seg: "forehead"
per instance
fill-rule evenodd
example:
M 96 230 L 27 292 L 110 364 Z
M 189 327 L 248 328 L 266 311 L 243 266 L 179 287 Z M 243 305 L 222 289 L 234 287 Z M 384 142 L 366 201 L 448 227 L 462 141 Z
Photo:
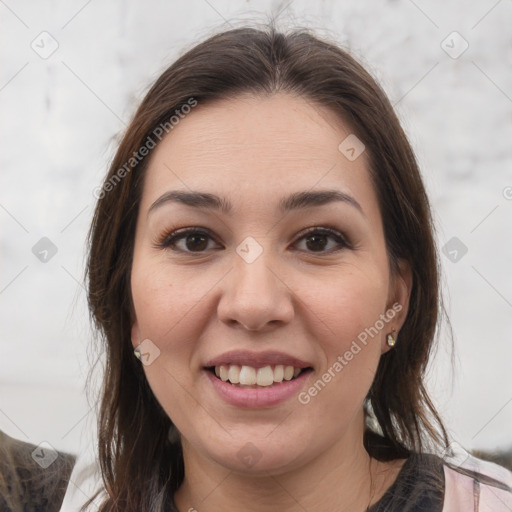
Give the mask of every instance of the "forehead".
M 283 193 L 321 188 L 336 188 L 359 197 L 362 202 L 376 202 L 368 171 L 368 161 L 365 153 L 351 162 L 338 148 L 341 142 L 353 132 L 332 110 L 302 98 L 283 93 L 267 97 L 243 95 L 198 106 L 181 120 L 153 151 L 146 173 L 142 203 L 143 208 L 148 209 L 151 203 L 167 190 L 202 190 L 230 197 L 235 206 L 243 208 L 237 201 L 245 201 L 250 197 L 268 203 L 265 198 L 282 197 Z

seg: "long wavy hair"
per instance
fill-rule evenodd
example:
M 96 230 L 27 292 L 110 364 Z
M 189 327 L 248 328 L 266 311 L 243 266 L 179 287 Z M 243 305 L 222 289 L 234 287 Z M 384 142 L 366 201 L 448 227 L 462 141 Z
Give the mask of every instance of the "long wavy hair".
M 430 205 L 414 154 L 390 102 L 374 78 L 345 49 L 304 29 L 282 33 L 271 24 L 262 28 L 242 27 L 215 34 L 188 50 L 160 75 L 141 102 L 123 136 L 102 187 L 89 234 L 89 253 L 86 274 L 90 312 L 105 350 L 104 378 L 98 417 L 99 462 L 106 494 L 101 511 L 156 511 L 169 506 L 184 477 L 184 466 L 180 442 L 169 438 L 174 426 L 153 395 L 139 361 L 134 357 L 130 334 L 134 314 L 130 285 L 135 229 L 148 157 L 133 159 L 155 130 L 193 100 L 203 105 L 215 100 L 232 98 L 241 93 L 269 96 L 280 92 L 293 94 L 328 108 L 340 117 L 366 146 L 371 177 L 379 202 L 391 272 L 397 272 L 399 258 L 410 263 L 413 275 L 409 309 L 395 348 L 382 356 L 372 385 L 367 397 L 365 410 L 379 434 L 365 435 L 365 446 L 371 456 L 383 460 L 406 457 L 411 451 L 423 452 L 448 446 L 448 435 L 425 387 L 426 368 L 437 338 L 439 320 L 444 311 L 440 294 L 439 262 Z

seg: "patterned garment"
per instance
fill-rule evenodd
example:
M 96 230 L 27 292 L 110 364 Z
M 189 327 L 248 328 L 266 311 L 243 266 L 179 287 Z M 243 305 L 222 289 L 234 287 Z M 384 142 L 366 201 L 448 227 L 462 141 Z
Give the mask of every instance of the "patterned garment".
M 445 484 L 444 480 L 443 461 L 434 455 L 411 453 L 395 481 L 376 504 L 369 508 L 367 512 L 390 512 L 394 511 L 409 512 L 442 512 Z
M 38 446 L 15 439 L 0 431 L 0 512 L 59 512 L 76 458 L 76 457 L 67 453 L 51 450 L 46 446 Z
M 397 478 L 379 501 L 367 510 L 370 512 L 512 512 L 512 473 L 495 464 L 469 456 L 462 465 L 455 466 L 444 463 L 443 459 L 434 455 L 412 453 L 402 468 Z

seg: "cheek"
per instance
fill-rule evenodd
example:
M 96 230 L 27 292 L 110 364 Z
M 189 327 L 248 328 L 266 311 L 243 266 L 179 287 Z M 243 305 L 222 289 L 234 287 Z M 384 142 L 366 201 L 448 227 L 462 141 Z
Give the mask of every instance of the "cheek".
M 189 377 L 190 358 L 193 348 L 187 326 L 187 313 L 191 310 L 194 297 L 193 288 L 183 293 L 183 287 L 154 264 L 143 264 L 142 258 L 134 261 L 131 279 L 132 294 L 136 317 L 136 329 L 133 329 L 138 339 L 132 339 L 132 343 L 136 345 L 144 340 L 150 340 L 157 348 L 158 356 L 151 365 L 145 365 L 144 370 L 149 383 L 159 401 L 163 392 L 167 390 L 168 397 L 177 396 L 175 392 L 180 385 L 186 387 Z
M 194 315 L 195 310 L 205 293 L 204 285 L 201 285 L 201 280 L 184 280 L 182 275 L 178 272 L 171 272 L 169 266 L 156 262 L 149 262 L 145 265 L 141 260 L 139 265 L 135 262 L 132 270 L 131 285 L 132 294 L 140 337 L 152 339 L 157 344 L 163 344 L 172 343 L 180 338 L 180 333 L 188 315 Z
M 159 355 L 151 364 L 143 367 L 148 382 L 156 399 L 181 431 L 193 428 L 188 423 L 188 418 L 198 414 L 194 409 L 196 402 L 190 399 L 190 390 L 192 386 L 192 357 L 196 346 L 194 340 L 198 338 L 198 324 L 193 322 L 197 317 L 204 291 L 201 287 L 183 281 L 183 277 L 175 273 L 171 274 L 168 267 L 158 265 L 154 262 L 145 265 L 141 258 L 134 261 L 131 279 L 132 294 L 137 320 L 137 332 L 139 339 L 134 341 L 134 345 L 148 338 L 158 347 Z
M 314 395 L 321 390 L 327 414 L 336 416 L 346 414 L 351 408 L 355 412 L 365 397 L 373 380 L 381 354 L 381 341 L 387 333 L 386 322 L 380 319 L 385 312 L 387 293 L 386 282 L 377 274 L 368 271 L 364 273 L 357 272 L 329 285 L 329 291 L 317 299 L 317 311 L 327 327 L 327 336 L 321 337 L 325 359 L 325 365 L 320 371 L 313 387 L 307 394 Z M 336 409 L 330 409 L 329 404 L 337 404 Z
M 364 268 L 358 268 L 349 273 L 340 273 L 338 279 L 331 280 L 318 290 L 315 300 L 317 305 L 315 309 L 319 312 L 320 318 L 324 319 L 329 333 L 329 345 L 339 350 L 348 349 L 352 341 L 358 338 L 365 339 L 363 333 L 376 324 L 381 314 L 385 313 L 388 292 L 387 281 L 377 269 L 368 266 Z M 377 338 L 376 334 L 371 338 Z
M 141 251 L 134 259 L 131 277 L 131 289 L 137 321 L 138 340 L 132 340 L 135 345 L 148 338 L 157 346 L 160 352 L 155 364 L 144 367 L 149 383 L 158 399 L 164 398 L 166 402 L 179 401 L 186 395 L 181 388 L 190 389 L 194 382 L 194 376 L 198 363 L 197 356 L 200 340 L 214 312 L 209 305 L 208 294 L 219 280 L 219 276 L 213 272 L 206 272 L 196 268 L 187 272 L 178 268 L 162 257 L 153 257 Z

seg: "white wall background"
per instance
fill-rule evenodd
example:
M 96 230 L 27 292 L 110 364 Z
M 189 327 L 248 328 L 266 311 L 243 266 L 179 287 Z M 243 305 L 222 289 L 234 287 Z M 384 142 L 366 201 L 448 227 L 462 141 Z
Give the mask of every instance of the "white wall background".
M 435 400 L 455 438 L 468 448 L 508 448 L 512 442 L 512 43 L 510 0 L 486 0 L 481 2 L 404 0 L 245 1 L 209 0 L 173 1 L 95 0 L 53 1 L 3 0 L 0 4 L 1 66 L 0 83 L 1 118 L 0 183 L 1 266 L 0 275 L 1 326 L 0 367 L 0 428 L 12 436 L 37 444 L 48 440 L 54 447 L 75 452 L 85 450 L 94 430 L 94 417 L 83 393 L 92 341 L 82 280 L 84 265 L 84 243 L 94 204 L 93 189 L 100 184 L 114 150 L 113 139 L 121 131 L 150 82 L 185 49 L 214 30 L 239 24 L 242 19 L 262 21 L 273 11 L 285 27 L 298 23 L 323 30 L 351 49 L 381 81 L 397 109 L 420 160 L 435 211 L 441 246 L 455 236 L 469 249 L 456 263 L 442 256 L 450 313 L 456 339 L 456 374 L 452 380 L 448 341 L 444 338 L 429 381 Z M 35 257 L 31 248 L 44 236 L 57 246 L 57 253 L 45 264 Z M 449 35 L 456 30 L 470 46 L 459 58 L 451 58 L 442 46 L 454 55 L 464 48 L 464 41 Z M 54 54 L 47 55 L 56 43 L 42 33 L 46 30 L 59 45 Z

